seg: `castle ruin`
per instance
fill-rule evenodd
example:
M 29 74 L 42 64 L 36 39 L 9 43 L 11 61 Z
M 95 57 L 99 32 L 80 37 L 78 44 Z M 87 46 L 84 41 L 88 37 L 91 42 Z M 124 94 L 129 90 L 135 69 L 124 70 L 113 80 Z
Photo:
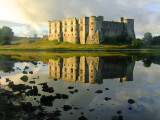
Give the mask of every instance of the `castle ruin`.
M 125 19 L 122 17 L 119 18 L 119 22 L 109 21 L 104 21 L 103 18 L 104 20 L 103 16 L 97 16 L 99 17 L 93 16 L 89 17 L 84 17 L 77 19 L 75 17 L 71 18 L 63 19 L 64 20 L 49 21 L 49 34 L 48 39 L 51 40 L 57 40 L 60 42 L 68 42 L 76 44 L 99 44 L 110 39 L 112 39 L 119 40 L 119 39 L 126 41 L 130 41 L 135 40 L 134 25 L 134 19 Z

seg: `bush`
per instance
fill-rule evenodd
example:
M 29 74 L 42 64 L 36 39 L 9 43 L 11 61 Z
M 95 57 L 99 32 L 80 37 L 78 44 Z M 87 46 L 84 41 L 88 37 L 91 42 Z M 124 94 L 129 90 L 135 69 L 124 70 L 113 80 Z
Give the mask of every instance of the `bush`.
M 146 42 L 140 39 L 136 39 L 136 41 L 132 41 L 132 46 L 133 48 L 137 48 L 146 47 Z
M 152 38 L 154 39 L 151 41 L 151 44 L 155 45 L 160 44 L 160 36 L 156 36 Z

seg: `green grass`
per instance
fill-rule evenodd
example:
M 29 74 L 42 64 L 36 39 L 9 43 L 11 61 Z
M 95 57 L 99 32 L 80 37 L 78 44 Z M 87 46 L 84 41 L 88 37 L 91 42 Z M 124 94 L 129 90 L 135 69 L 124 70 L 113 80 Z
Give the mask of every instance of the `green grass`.
M 39 39 L 23 39 L 25 40 L 20 40 L 12 41 L 11 45 L 0 45 L 0 50 L 11 50 L 32 51 L 123 51 L 127 52 L 142 51 L 140 52 L 147 51 L 155 51 L 160 50 L 160 45 L 155 46 L 151 46 L 147 48 L 139 49 L 138 48 L 136 49 L 132 48 L 128 45 L 113 45 L 95 44 L 84 44 L 86 45 L 78 44 L 74 44 L 66 42 L 59 42 L 56 40 L 51 41 L 47 40 Z
M 25 40 L 27 39 L 24 40 L 12 41 L 11 45 L 6 45 L 0 46 L 0 49 L 3 50 L 19 50 L 17 49 L 26 50 L 24 49 L 33 50 L 105 50 L 115 48 L 122 49 L 120 48 L 125 48 L 128 46 L 126 45 L 106 45 L 98 44 L 100 45 L 94 44 L 87 44 L 83 45 L 79 44 L 74 44 L 66 42 L 59 42 L 56 40 L 51 41 L 47 40 L 39 39 L 29 39 Z

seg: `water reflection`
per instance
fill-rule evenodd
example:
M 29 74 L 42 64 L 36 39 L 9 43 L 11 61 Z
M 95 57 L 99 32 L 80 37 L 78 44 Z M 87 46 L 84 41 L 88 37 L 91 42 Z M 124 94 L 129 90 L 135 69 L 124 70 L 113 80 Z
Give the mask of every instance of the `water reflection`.
M 69 82 L 76 82 L 77 80 L 81 83 L 88 83 L 93 84 L 97 83 L 99 84 L 103 83 L 103 79 L 109 79 L 118 78 L 118 82 L 129 81 L 133 81 L 133 71 L 135 64 L 135 62 L 128 58 L 120 58 L 115 60 L 120 62 L 116 63 L 113 59 L 113 61 L 106 61 L 107 57 L 103 58 L 104 57 L 88 57 L 82 56 L 80 57 L 61 58 L 58 58 L 58 60 L 50 59 L 49 60 L 49 78 L 58 79 L 62 79 Z
M 11 60 L 11 56 L 9 55 L 5 56 L 1 56 L 0 54 L 0 72 L 1 70 L 5 72 L 9 72 L 14 71 L 13 66 L 14 68 L 14 63 L 16 62 L 12 61 Z
M 160 118 L 160 113 L 159 109 L 160 105 L 159 98 L 160 87 L 159 74 L 160 70 L 159 61 L 160 61 L 159 56 L 146 55 L 142 55 L 108 56 L 103 57 L 83 56 L 74 56 L 66 58 L 50 56 L 43 60 L 39 58 L 29 57 L 27 60 L 20 56 L 21 59 L 17 59 L 17 56 L 0 56 L 0 88 L 0 119 L 4 120 L 17 119 L 36 119 L 41 120 L 56 119 L 69 120 L 71 119 L 76 120 L 84 118 L 91 120 L 135 120 L 139 120 L 143 119 L 148 120 L 156 120 Z M 117 82 L 130 81 L 133 82 L 126 82 L 122 85 Z M 82 83 L 91 83 L 89 84 L 80 84 Z M 137 61 L 135 65 L 135 60 Z

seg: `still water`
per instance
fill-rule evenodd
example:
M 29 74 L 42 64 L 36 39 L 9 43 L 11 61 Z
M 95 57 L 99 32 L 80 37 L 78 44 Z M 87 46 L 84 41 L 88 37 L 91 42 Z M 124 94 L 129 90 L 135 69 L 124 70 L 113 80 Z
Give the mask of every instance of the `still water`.
M 159 120 L 160 118 L 160 59 L 159 55 L 145 54 L 146 55 L 139 54 L 134 55 L 126 55 L 88 56 L 72 56 L 66 57 L 58 56 L 46 57 L 46 59 L 36 58 L 33 56 L 26 57 L 18 55 L 0 55 L 0 119 L 3 120 L 51 120 L 113 120 Z

